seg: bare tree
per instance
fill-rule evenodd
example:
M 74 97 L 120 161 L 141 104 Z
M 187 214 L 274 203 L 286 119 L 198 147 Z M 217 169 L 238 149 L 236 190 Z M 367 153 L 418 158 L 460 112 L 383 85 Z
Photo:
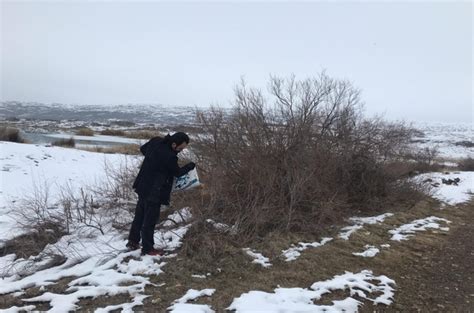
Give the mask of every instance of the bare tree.
M 213 107 L 211 112 L 197 112 L 197 122 L 202 126 L 203 132 L 197 139 L 196 147 L 208 192 L 207 214 L 219 217 L 228 224 L 239 225 L 239 234 L 261 235 L 275 229 L 309 231 L 326 219 L 336 215 L 338 210 L 355 205 L 367 205 L 373 200 L 385 197 L 394 179 L 384 173 L 384 163 L 402 156 L 412 134 L 411 128 L 401 123 L 387 123 L 379 118 L 367 119 L 363 117 L 363 104 L 360 98 L 360 91 L 348 81 L 333 79 L 324 72 L 313 78 L 298 80 L 293 76 L 287 79 L 271 76 L 267 93 L 248 87 L 243 80 L 235 89 L 235 98 L 231 111 Z

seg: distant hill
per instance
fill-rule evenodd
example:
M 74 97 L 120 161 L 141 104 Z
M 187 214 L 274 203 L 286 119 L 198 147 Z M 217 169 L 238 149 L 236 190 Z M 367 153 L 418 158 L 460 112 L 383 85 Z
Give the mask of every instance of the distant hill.
M 139 123 L 152 123 L 172 125 L 183 124 L 193 124 L 195 113 L 195 107 L 168 107 L 163 105 L 151 104 L 99 105 L 78 105 L 52 104 L 45 104 L 33 102 L 27 102 L 7 101 L 0 103 L 0 119 L 9 119 L 14 118 L 23 119 L 46 120 L 73 120 L 95 122 L 115 120 L 129 121 Z

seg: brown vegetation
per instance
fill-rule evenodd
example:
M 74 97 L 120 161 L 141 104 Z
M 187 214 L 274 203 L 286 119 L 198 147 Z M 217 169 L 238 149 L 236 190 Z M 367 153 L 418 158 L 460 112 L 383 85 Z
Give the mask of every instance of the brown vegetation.
M 101 135 L 118 136 L 125 136 L 126 134 L 123 130 L 115 129 L 106 129 L 101 131 Z
M 270 82 L 270 95 L 266 96 L 259 90 L 249 88 L 243 84 L 237 88 L 233 109 L 230 115 L 217 107 L 208 112 L 198 112 L 197 118 L 206 136 L 201 136 L 193 146 L 199 159 L 198 163 L 202 178 L 206 184 L 206 194 L 199 205 L 193 206 L 196 215 L 203 220 L 210 218 L 235 226 L 239 245 L 274 233 L 317 233 L 321 225 L 336 222 L 347 212 L 373 211 L 405 193 L 410 182 L 402 179 L 403 173 L 388 168 L 393 162 L 406 160 L 409 156 L 408 145 L 414 132 L 412 128 L 400 123 L 388 123 L 378 118 L 368 119 L 363 117 L 359 90 L 353 87 L 349 82 L 332 79 L 323 73 L 316 78 L 303 80 L 272 78 Z M 192 239 L 185 242 L 185 249 L 190 256 L 204 250 L 212 259 L 212 252 L 219 249 L 203 249 L 207 242 L 205 228 L 191 229 Z
M 16 237 L 13 239 L 6 241 L 2 248 L 0 250 L 0 257 L 13 253 L 15 253 L 17 258 L 24 258 L 26 259 L 32 256 L 39 254 L 45 247 L 48 244 L 54 243 L 64 235 L 64 229 L 57 224 L 53 223 L 44 223 L 40 224 L 35 224 L 31 225 L 30 232 Z
M 50 144 L 54 146 L 67 147 L 75 147 L 75 141 L 73 137 L 68 138 L 70 139 L 60 139 L 55 141 Z
M 136 131 L 128 131 L 125 133 L 125 137 L 139 139 L 150 139 L 153 137 L 160 136 L 160 132 L 157 130 L 140 130 Z
M 6 141 L 20 143 L 24 143 L 25 141 L 20 134 L 20 133 L 19 129 L 11 127 L 6 126 L 2 126 L 1 128 L 0 126 L 0 141 Z
M 464 171 L 474 171 L 474 158 L 469 158 L 471 157 L 464 159 L 459 162 L 459 168 Z
M 103 147 L 101 146 L 82 148 L 80 149 L 87 151 L 104 153 L 113 154 L 119 154 L 136 155 L 140 154 L 139 145 L 137 144 L 127 144 L 123 145 L 120 145 Z
M 82 127 L 84 128 L 81 128 L 76 131 L 76 135 L 81 136 L 94 136 L 94 131 L 91 129 L 86 127 Z

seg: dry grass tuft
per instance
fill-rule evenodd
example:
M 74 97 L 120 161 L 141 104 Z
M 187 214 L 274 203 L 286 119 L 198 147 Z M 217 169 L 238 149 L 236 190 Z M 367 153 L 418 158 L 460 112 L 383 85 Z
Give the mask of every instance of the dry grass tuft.
M 89 147 L 81 148 L 81 150 L 85 150 L 86 151 L 103 153 L 112 154 L 122 154 L 133 155 L 137 155 L 141 154 L 139 148 L 141 147 L 137 144 L 127 144 L 125 145 L 121 145 L 106 147 L 96 146 L 98 147 Z
M 16 128 L 5 126 L 1 127 L 0 128 L 0 141 L 6 141 L 20 143 L 25 143 L 25 141 L 20 134 L 20 130 Z
M 101 131 L 101 135 L 116 136 L 126 136 L 126 134 L 123 130 L 113 129 L 106 129 Z
M 68 138 L 70 139 L 60 139 L 55 141 L 51 143 L 54 146 L 67 147 L 71 147 L 71 148 L 75 147 L 75 141 L 73 137 Z
M 86 127 L 82 127 L 84 128 L 81 128 L 76 131 L 76 135 L 81 136 L 94 136 L 94 131 L 91 129 Z
M 150 139 L 157 136 L 160 136 L 160 132 L 157 130 L 140 130 L 138 131 L 130 131 L 126 132 L 124 136 L 129 138 L 142 139 Z
M 463 170 L 464 171 L 474 171 L 474 158 L 466 158 L 459 162 L 459 169 Z
M 14 253 L 19 258 L 23 258 L 27 259 L 31 256 L 37 255 L 44 249 L 47 244 L 51 244 L 57 242 L 65 233 L 64 229 L 55 223 L 48 223 L 46 222 L 33 225 L 31 227 L 32 232 L 25 234 L 19 236 L 5 242 L 4 246 L 0 251 L 0 256 L 2 256 Z

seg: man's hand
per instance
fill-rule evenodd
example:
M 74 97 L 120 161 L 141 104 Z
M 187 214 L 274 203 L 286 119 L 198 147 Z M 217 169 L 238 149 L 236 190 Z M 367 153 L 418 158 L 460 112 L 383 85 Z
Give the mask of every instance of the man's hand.
M 197 165 L 193 162 L 191 162 L 187 164 L 186 163 L 185 168 L 189 171 L 193 170 L 196 166 Z

